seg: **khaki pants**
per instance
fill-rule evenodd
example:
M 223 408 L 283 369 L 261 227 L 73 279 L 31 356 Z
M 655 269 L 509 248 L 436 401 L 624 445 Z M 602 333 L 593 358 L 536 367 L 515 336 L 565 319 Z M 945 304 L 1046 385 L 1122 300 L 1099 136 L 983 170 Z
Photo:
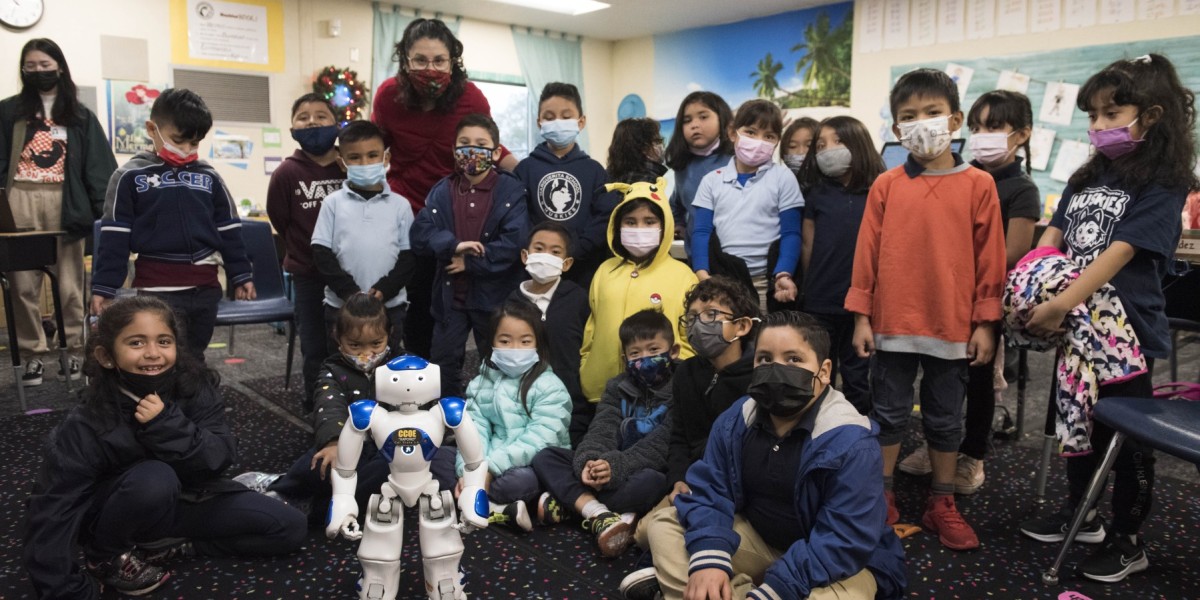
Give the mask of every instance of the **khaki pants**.
M 689 554 L 684 545 L 684 531 L 678 521 L 676 511 L 672 506 L 650 514 L 649 539 L 659 583 L 665 598 L 669 600 L 680 600 L 687 585 Z M 734 575 L 731 580 L 732 598 L 741 600 L 761 582 L 767 568 L 780 557 L 781 553 L 764 542 L 741 514 L 735 516 L 733 529 L 741 538 L 739 546 L 732 558 Z M 808 600 L 873 600 L 878 588 L 873 574 L 865 568 L 851 577 L 811 591 Z
M 669 494 L 661 499 L 659 503 L 640 519 L 637 522 L 634 537 L 635 542 L 639 548 L 646 550 L 650 550 L 649 539 L 649 527 L 653 517 L 658 511 L 667 508 L 673 508 L 673 506 L 668 500 Z
M 81 239 L 67 243 L 60 236 L 57 248 L 58 263 L 48 268 L 57 276 L 68 348 L 82 349 L 84 320 L 83 291 L 84 279 L 83 258 L 85 241 Z M 49 352 L 51 348 L 46 339 L 41 323 L 40 300 L 44 275 L 41 271 L 19 271 L 5 274 L 12 284 L 14 320 L 18 337 L 18 346 L 21 351 L 37 355 Z M 62 184 L 41 184 L 17 181 L 9 192 L 9 201 L 17 227 L 44 231 L 61 229 L 62 201 Z
M 756 277 L 752 277 L 752 282 L 757 293 L 761 314 L 765 316 L 768 312 L 767 305 L 767 300 L 770 288 L 768 274 Z

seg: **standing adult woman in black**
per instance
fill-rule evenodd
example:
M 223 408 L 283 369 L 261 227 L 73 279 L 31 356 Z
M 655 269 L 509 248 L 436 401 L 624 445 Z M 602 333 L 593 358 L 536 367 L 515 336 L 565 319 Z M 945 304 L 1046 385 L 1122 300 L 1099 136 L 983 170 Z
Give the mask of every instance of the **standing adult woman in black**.
M 81 104 L 65 58 L 59 46 L 50 39 L 40 38 L 27 41 L 20 54 L 21 93 L 0 101 L 0 172 L 17 227 L 45 231 L 66 231 L 58 240 L 58 263 L 50 267 L 58 279 L 68 347 L 74 350 L 82 349 L 84 321 L 83 284 L 84 241 L 102 210 L 108 182 L 117 165 L 106 137 L 95 114 Z M 12 284 L 15 320 L 20 350 L 28 355 L 22 385 L 30 386 L 42 384 L 45 355 L 51 350 L 41 325 L 40 300 L 43 274 L 37 270 L 5 274 Z M 78 358 L 70 359 L 69 376 L 73 379 L 80 377 Z

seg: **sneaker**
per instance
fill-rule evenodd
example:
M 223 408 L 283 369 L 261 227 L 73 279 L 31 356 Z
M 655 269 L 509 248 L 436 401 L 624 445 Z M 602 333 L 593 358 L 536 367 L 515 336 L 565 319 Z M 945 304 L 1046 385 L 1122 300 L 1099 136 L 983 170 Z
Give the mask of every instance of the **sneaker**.
M 938 535 L 940 543 L 953 550 L 971 550 L 979 547 L 979 540 L 970 525 L 966 523 L 962 516 L 957 510 L 953 495 L 936 495 L 929 498 L 922 522 L 926 530 Z
M 927 447 L 923 445 L 904 459 L 899 462 L 897 466 L 899 470 L 907 474 L 917 476 L 924 476 L 932 474 L 932 468 L 929 457 Z
M 1128 575 L 1146 570 L 1149 566 L 1144 547 L 1140 540 L 1136 543 L 1130 541 L 1126 535 L 1115 534 L 1108 537 L 1103 547 L 1080 563 L 1080 570 L 1085 577 L 1101 582 L 1112 583 L 1120 582 Z
M 1022 534 L 1041 542 L 1054 543 L 1063 542 L 1070 527 L 1074 512 L 1070 509 L 1066 508 L 1049 516 L 1030 519 L 1021 523 L 1019 527 Z M 1094 508 L 1089 513 L 1074 541 L 1083 543 L 1096 544 L 1104 542 L 1106 534 L 1101 521 L 1097 516 Z
M 87 564 L 87 571 L 104 586 L 125 595 L 138 596 L 149 593 L 161 586 L 169 577 L 170 573 L 162 568 L 146 563 L 130 551 L 98 565 Z
M 523 499 L 507 504 L 501 513 L 495 512 L 491 513 L 488 520 L 489 525 L 504 525 L 522 530 L 527 532 L 532 531 L 533 525 L 526 505 Z
M 74 357 L 68 357 L 68 368 L 70 375 L 70 380 L 74 381 L 81 379 L 81 373 L 79 360 Z M 58 374 L 59 380 L 66 381 L 64 374 L 60 363 Z
M 174 560 L 196 556 L 195 548 L 190 540 L 183 538 L 166 538 L 149 544 L 140 545 L 138 549 L 141 559 L 153 565 L 161 565 Z
M 609 558 L 615 558 L 625 552 L 633 541 L 631 525 L 625 522 L 617 513 L 607 511 L 597 515 L 593 518 L 583 520 L 582 527 L 594 535 L 602 555 Z
M 21 385 L 25 387 L 32 387 L 41 385 L 43 382 L 44 367 L 42 361 L 38 359 L 29 359 L 25 366 L 25 371 L 21 379 Z
M 253 491 L 264 494 L 269 486 L 283 475 L 280 473 L 274 473 L 256 472 L 253 471 L 244 473 L 233 478 L 234 481 L 243 485 Z
M 985 477 L 983 460 L 973 458 L 964 454 L 958 454 L 957 469 L 954 481 L 955 493 L 965 495 L 972 495 L 983 485 Z
M 632 572 L 620 581 L 619 590 L 624 600 L 654 600 L 662 597 L 661 588 L 657 578 L 657 570 L 652 566 Z
M 885 498 L 887 507 L 886 520 L 886 525 L 891 526 L 898 522 L 900 516 L 895 504 L 895 498 L 893 490 L 885 490 Z
M 537 520 L 540 525 L 552 525 L 562 522 L 566 516 L 565 511 L 561 503 L 548 492 L 544 492 L 539 498 L 537 508 Z

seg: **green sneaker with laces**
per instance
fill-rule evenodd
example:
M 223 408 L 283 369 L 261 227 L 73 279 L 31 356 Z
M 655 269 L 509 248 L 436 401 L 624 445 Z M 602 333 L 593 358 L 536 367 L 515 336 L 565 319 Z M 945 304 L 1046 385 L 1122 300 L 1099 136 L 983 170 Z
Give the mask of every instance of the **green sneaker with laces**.
M 608 558 L 614 558 L 624 553 L 629 547 L 633 541 L 632 526 L 624 521 L 619 514 L 610 511 L 606 511 L 583 521 L 582 527 L 594 535 L 602 555 Z

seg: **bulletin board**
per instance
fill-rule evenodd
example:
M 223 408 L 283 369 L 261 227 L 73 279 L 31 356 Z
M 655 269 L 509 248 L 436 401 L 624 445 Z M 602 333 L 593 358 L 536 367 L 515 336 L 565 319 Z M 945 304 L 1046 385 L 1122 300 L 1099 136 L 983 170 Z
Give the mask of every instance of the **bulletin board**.
M 1051 177 L 1065 143 L 1068 151 L 1089 144 L 1087 114 L 1075 108 L 1074 101 L 1062 108 L 1069 109 L 1070 125 L 1062 124 L 1063 111 L 1050 115 L 1055 90 L 1062 84 L 1081 86 L 1090 76 L 1116 60 L 1134 58 L 1150 53 L 1162 54 L 1172 61 L 1184 85 L 1200 95 L 1200 35 L 1176 38 L 1083 47 L 1041 52 L 982 58 L 930 62 L 892 67 L 892 82 L 904 73 L 920 67 L 934 68 L 970 75 L 965 94 L 961 94 L 961 107 L 965 117 L 971 106 L 983 93 L 999 88 L 1001 75 L 1012 71 L 1028 78 L 1026 94 L 1032 103 L 1035 128 L 1054 131 L 1054 137 L 1045 170 L 1034 169 L 1032 176 L 1045 200 L 1054 203 L 1066 184 Z M 1042 121 L 1042 116 L 1050 116 L 1060 122 Z M 969 70 L 956 70 L 957 65 Z M 1200 137 L 1200 122 L 1196 133 Z
M 274 72 L 282 72 L 285 66 L 284 19 L 282 0 L 170 0 L 170 18 L 173 64 L 214 68 Z

